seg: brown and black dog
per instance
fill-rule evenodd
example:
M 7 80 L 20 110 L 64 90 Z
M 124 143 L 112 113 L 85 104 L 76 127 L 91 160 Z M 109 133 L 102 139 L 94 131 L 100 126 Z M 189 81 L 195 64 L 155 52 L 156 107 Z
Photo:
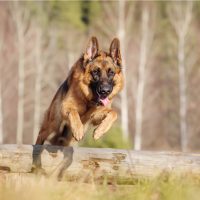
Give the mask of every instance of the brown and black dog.
M 96 126 L 94 133 L 94 139 L 98 139 L 109 130 L 113 123 L 117 118 L 117 113 L 110 107 L 114 96 L 123 88 L 123 77 L 121 67 L 120 42 L 116 37 L 111 43 L 109 53 L 103 51 L 99 51 L 99 45 L 96 37 L 92 37 L 89 41 L 86 50 L 78 61 L 74 65 L 71 70 L 68 77 L 59 88 L 48 109 L 45 116 L 37 139 L 36 144 L 42 145 L 46 141 L 53 145 L 58 145 L 67 146 L 76 140 L 78 141 L 82 139 L 86 131 L 89 124 Z

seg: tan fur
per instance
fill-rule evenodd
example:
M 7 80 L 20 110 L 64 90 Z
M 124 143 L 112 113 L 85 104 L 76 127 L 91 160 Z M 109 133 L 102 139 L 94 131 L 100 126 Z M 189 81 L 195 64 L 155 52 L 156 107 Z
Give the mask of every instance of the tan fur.
M 54 145 L 63 145 L 68 146 L 76 140 L 78 141 L 82 139 L 87 129 L 86 127 L 88 124 L 92 124 L 98 127 L 94 131 L 94 139 L 98 139 L 105 133 L 109 130 L 113 123 L 117 118 L 117 113 L 111 109 L 111 104 L 114 96 L 122 89 L 123 85 L 123 77 L 122 73 L 121 68 L 118 64 L 114 62 L 115 58 L 110 55 L 112 54 L 101 51 L 92 52 L 93 49 L 89 49 L 75 64 L 72 68 L 70 73 L 68 77 L 63 84 L 58 90 L 49 107 L 45 116 L 37 139 L 36 144 L 43 144 L 46 139 L 53 133 L 55 133 L 53 138 L 50 139 L 50 143 Z M 91 72 L 95 67 L 100 67 L 102 74 L 105 73 L 110 68 L 115 71 L 115 75 L 113 79 L 115 83 L 112 93 L 107 97 L 110 101 L 109 105 L 105 106 L 101 105 L 95 105 L 93 101 L 94 96 L 92 91 L 90 87 L 90 83 L 92 79 Z M 89 42 L 88 49 L 92 45 L 98 48 L 98 44 L 96 38 L 93 37 Z M 62 136 L 65 126 L 69 128 L 67 136 Z M 118 62 L 120 57 L 120 66 L 121 64 L 121 59 L 119 54 L 115 62 Z M 95 59 L 87 64 L 87 62 L 90 58 Z M 96 57 L 92 57 L 94 53 Z M 116 38 L 115 41 L 119 42 Z

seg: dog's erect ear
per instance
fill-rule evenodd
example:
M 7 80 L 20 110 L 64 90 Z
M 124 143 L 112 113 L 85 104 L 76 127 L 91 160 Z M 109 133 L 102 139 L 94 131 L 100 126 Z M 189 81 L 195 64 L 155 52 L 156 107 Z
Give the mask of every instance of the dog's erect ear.
M 91 60 L 97 55 L 99 47 L 97 38 L 95 37 L 91 37 L 88 43 L 86 50 L 84 54 L 84 59 L 87 60 Z
M 110 48 L 110 55 L 112 58 L 115 64 L 119 65 L 120 67 L 121 65 L 121 58 L 120 47 L 120 43 L 118 38 L 114 38 L 111 43 Z

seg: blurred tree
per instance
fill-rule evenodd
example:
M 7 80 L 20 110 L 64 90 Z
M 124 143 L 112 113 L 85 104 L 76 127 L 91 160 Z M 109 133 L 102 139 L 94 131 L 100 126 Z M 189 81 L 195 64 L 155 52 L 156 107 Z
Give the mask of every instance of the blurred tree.
M 3 54 L 3 50 L 4 40 L 3 42 L 4 29 L 2 28 L 0 32 L 0 61 L 1 59 L 0 66 L 0 144 L 4 143 L 3 142 L 3 104 L 2 106 L 3 100 L 2 102 L 3 98 L 3 91 L 2 82 L 3 78 L 2 74 L 3 70 L 3 61 L 2 63 L 3 57 L 2 59 Z M 5 14 L 2 14 L 1 18 L 0 19 L 0 26 L 3 27 L 4 27 Z M 0 5 L 1 6 L 3 7 L 3 5 Z
M 86 0 L 83 0 L 81 5 L 82 15 L 81 19 L 86 26 L 89 26 L 90 22 L 90 1 Z
M 44 63 L 43 63 L 41 58 L 42 54 L 42 33 L 40 27 L 36 28 L 36 38 L 35 49 L 36 67 L 36 76 L 35 83 L 34 102 L 34 113 L 33 132 L 33 142 L 34 144 L 36 140 L 39 132 L 39 128 L 41 111 L 41 97 L 42 81 L 42 77 L 44 70 Z
M 176 4 L 172 3 L 169 5 L 168 10 L 169 18 L 171 23 L 174 28 L 177 35 L 178 44 L 177 57 L 178 61 L 179 79 L 179 87 L 180 107 L 179 111 L 180 117 L 180 125 L 181 143 L 181 147 L 184 152 L 188 149 L 188 143 L 187 112 L 187 94 L 186 73 L 185 64 L 186 60 L 185 49 L 186 41 L 186 37 L 189 30 L 189 26 L 191 22 L 192 14 L 192 9 L 193 3 L 191 2 L 177 3 L 176 1 Z
M 17 127 L 17 144 L 22 144 L 23 142 L 23 136 L 24 118 L 24 96 L 25 84 L 24 86 L 25 78 L 25 44 L 24 35 L 27 27 L 27 23 L 28 17 L 27 15 L 28 13 L 23 6 L 24 5 L 19 5 L 19 2 L 15 1 L 11 6 L 14 6 L 11 9 L 13 17 L 13 20 L 16 26 L 17 38 L 17 45 L 19 50 L 18 59 L 18 108 Z
M 138 71 L 138 83 L 136 95 L 136 109 L 135 116 L 136 114 L 135 120 L 136 118 L 135 127 L 135 132 L 134 149 L 137 150 L 141 150 L 142 142 L 142 133 L 143 113 L 143 107 L 145 83 L 146 75 L 146 67 L 149 53 L 153 37 L 153 33 L 152 26 L 150 26 L 150 9 L 149 4 L 145 3 L 140 6 L 142 6 L 141 11 L 141 34 L 140 49 L 140 53 Z
M 1 76 L 0 78 L 0 144 L 4 143 L 3 142 L 3 115 L 2 100 L 2 78 Z M 1 58 L 3 45 L 3 36 L 4 35 L 0 34 L 0 58 Z M 2 76 L 2 63 L 1 65 L 2 61 L 0 64 L 0 75 Z M 0 59 L 1 60 L 3 59 Z
M 123 65 L 122 69 L 124 74 L 124 87 L 121 93 L 121 122 L 122 126 L 123 136 L 124 141 L 128 141 L 129 137 L 129 130 L 128 123 L 129 125 L 128 116 L 128 109 L 127 92 L 126 73 L 126 63 L 125 54 L 126 56 L 125 47 L 126 42 L 125 39 L 125 25 L 126 21 L 125 14 L 125 4 L 126 2 L 122 0 L 119 0 L 118 11 L 118 27 L 117 34 L 119 38 L 121 46 L 121 52 L 123 60 Z
M 141 40 L 140 53 L 139 68 L 139 72 L 138 85 L 136 99 L 136 119 L 135 132 L 134 149 L 137 150 L 141 150 L 142 134 L 142 126 L 143 116 L 142 118 L 143 112 L 143 99 L 145 80 L 145 70 L 147 49 L 148 35 L 149 30 L 148 28 L 149 14 L 149 10 L 145 5 L 142 10 L 142 14 L 141 31 Z
M 0 2 L 0 22 L 1 28 L 0 32 L 4 32 L 3 37 L 3 48 L 0 52 L 1 80 L 0 78 L 1 91 L 0 95 L 2 108 L 2 112 L 3 136 L 4 142 L 15 143 L 17 126 L 23 122 L 22 135 L 17 138 L 24 143 L 31 143 L 36 137 L 41 117 L 50 103 L 52 98 L 60 84 L 66 77 L 69 70 L 84 49 L 89 35 L 94 35 L 98 37 L 101 48 L 107 49 L 112 39 L 116 36 L 120 37 L 124 72 L 126 79 L 126 87 L 122 94 L 115 98 L 113 105 L 120 114 L 119 117 L 125 129 L 131 130 L 121 136 L 121 130 L 113 128 L 116 133 L 108 133 L 109 141 L 103 139 L 92 145 L 107 146 L 121 146 L 116 144 L 124 138 L 134 137 L 134 131 L 140 129 L 140 145 L 144 149 L 168 149 L 179 150 L 181 141 L 183 146 L 184 133 L 180 138 L 180 110 L 181 102 L 180 98 L 181 90 L 180 82 L 185 83 L 186 109 L 187 135 L 186 140 L 190 141 L 189 147 L 199 151 L 199 122 L 200 112 L 198 108 L 200 101 L 199 95 L 200 91 L 199 83 L 200 77 L 199 62 L 199 48 L 200 40 L 198 36 L 200 31 L 199 14 L 200 2 L 148 2 L 116 1 L 71 1 L 63 2 L 54 0 L 49 2 L 42 1 L 28 2 Z M 187 13 L 188 4 L 196 4 L 190 11 L 193 18 L 187 31 L 183 29 L 188 20 Z M 180 72 L 176 66 L 184 66 L 185 80 L 181 79 Z M 17 80 L 21 80 L 23 90 L 19 93 L 20 84 Z M 145 15 L 149 18 L 146 26 L 144 22 Z M 18 97 L 23 97 L 23 102 L 19 104 Z M 185 33 L 184 42 L 179 35 Z M 23 116 L 20 120 L 18 116 L 22 112 Z M 146 31 L 142 31 L 142 27 L 146 27 Z M 18 108 L 22 105 L 23 112 Z M 24 69 L 19 74 L 19 68 Z M 182 54 L 185 62 L 181 61 Z M 168 4 L 171 11 L 167 11 Z M 137 120 L 141 116 L 143 120 Z

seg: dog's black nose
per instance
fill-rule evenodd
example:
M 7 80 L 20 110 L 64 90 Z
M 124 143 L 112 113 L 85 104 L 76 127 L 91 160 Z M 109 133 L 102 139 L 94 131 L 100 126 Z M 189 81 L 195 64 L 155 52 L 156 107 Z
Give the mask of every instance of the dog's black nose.
M 112 87 L 108 84 L 103 84 L 99 86 L 99 90 L 98 91 L 100 95 L 107 95 L 111 93 L 112 89 Z

